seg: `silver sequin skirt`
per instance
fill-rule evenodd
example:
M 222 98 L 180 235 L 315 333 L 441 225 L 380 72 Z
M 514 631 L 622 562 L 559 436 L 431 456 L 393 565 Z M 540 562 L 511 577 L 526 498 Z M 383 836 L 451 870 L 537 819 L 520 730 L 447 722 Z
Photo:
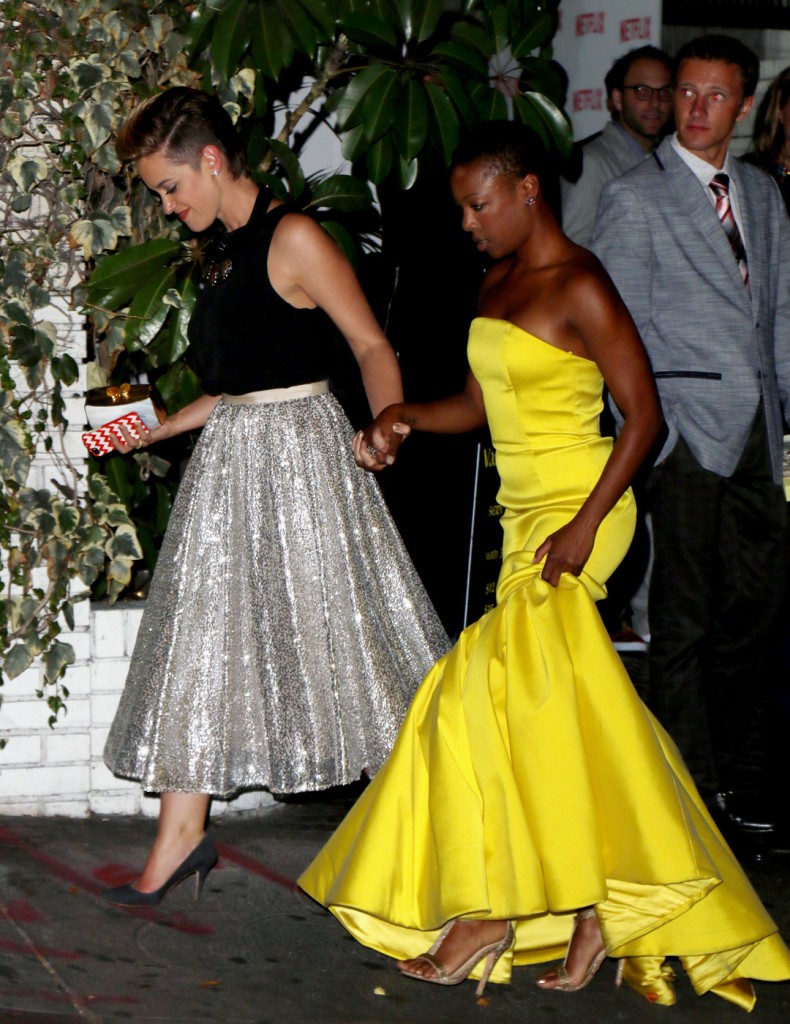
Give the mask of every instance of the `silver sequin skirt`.
M 183 791 L 228 796 L 242 789 L 266 787 L 277 794 L 319 789 L 352 782 L 365 770 L 375 772 L 389 752 L 414 691 L 429 668 L 450 647 L 446 634 L 414 569 L 373 476 L 355 466 L 350 447 L 353 430 L 335 398 L 326 394 L 258 405 L 220 399 L 203 430 L 180 486 L 150 589 L 125 688 L 104 751 L 105 763 L 115 775 L 140 780 L 147 791 Z

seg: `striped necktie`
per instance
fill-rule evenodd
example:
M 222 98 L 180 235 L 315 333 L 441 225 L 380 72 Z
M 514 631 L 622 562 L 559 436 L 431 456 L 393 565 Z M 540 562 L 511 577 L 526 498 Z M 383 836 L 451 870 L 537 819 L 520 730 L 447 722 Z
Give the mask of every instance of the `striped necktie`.
M 723 172 L 714 176 L 710 182 L 710 188 L 714 191 L 716 211 L 732 248 L 744 283 L 748 286 L 749 276 L 745 249 L 742 238 L 733 214 L 729 194 L 729 176 Z

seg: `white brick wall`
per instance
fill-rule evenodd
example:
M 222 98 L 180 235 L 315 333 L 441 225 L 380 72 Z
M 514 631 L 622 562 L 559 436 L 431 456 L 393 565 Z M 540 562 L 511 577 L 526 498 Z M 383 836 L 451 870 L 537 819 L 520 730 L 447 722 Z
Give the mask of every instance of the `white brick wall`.
M 75 607 L 75 631 L 62 635 L 78 651 L 76 663 L 68 669 L 64 681 L 70 692 L 67 715 L 62 714 L 54 728 L 48 727 L 49 709 L 34 693 L 41 684 L 40 668 L 33 666 L 14 680 L 5 682 L 0 717 L 0 736 L 9 742 L 0 753 L 0 814 L 85 816 L 89 814 L 158 814 L 158 801 L 155 796 L 143 794 L 138 783 L 116 778 L 107 770 L 102 759 L 103 748 L 123 687 L 143 608 L 142 601 L 111 607 L 85 602 Z M 233 801 L 214 801 L 211 808 L 214 815 L 230 811 L 258 811 L 274 805 L 268 792 L 245 793 Z

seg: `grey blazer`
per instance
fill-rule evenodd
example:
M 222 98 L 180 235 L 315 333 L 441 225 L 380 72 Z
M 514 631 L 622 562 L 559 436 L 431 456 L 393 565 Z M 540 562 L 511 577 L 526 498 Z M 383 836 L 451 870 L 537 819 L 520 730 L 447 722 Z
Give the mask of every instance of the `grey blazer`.
M 651 360 L 669 432 L 658 461 L 666 457 L 681 434 L 702 466 L 725 477 L 732 474 L 742 453 L 761 395 L 764 401 L 769 448 L 776 482 L 782 481 L 782 414 L 790 412 L 790 222 L 776 184 L 761 170 L 733 159 L 729 170 L 737 189 L 750 277 L 749 290 L 744 286 L 731 248 L 713 206 L 696 177 L 665 138 L 653 156 L 605 186 L 601 196 L 592 247 L 612 277 L 634 319 Z
M 621 175 L 645 158 L 646 153 L 639 154 L 635 152 L 623 130 L 611 121 L 606 124 L 601 134 L 582 146 L 582 173 L 574 184 L 561 178 L 562 216 L 563 230 L 572 240 L 583 246 L 589 246 L 592 239 L 598 203 L 603 186 L 612 179 Z

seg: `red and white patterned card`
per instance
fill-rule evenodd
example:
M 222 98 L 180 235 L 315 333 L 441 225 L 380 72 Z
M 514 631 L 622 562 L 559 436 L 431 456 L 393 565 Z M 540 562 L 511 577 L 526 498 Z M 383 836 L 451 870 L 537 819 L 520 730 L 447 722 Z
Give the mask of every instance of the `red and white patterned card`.
M 94 457 L 105 455 L 116 450 L 110 439 L 112 435 L 122 442 L 126 441 L 120 429 L 120 425 L 124 426 L 128 432 L 135 440 L 140 437 L 141 429 L 145 426 L 137 412 L 130 412 L 113 420 L 94 430 L 82 434 L 82 441 Z

